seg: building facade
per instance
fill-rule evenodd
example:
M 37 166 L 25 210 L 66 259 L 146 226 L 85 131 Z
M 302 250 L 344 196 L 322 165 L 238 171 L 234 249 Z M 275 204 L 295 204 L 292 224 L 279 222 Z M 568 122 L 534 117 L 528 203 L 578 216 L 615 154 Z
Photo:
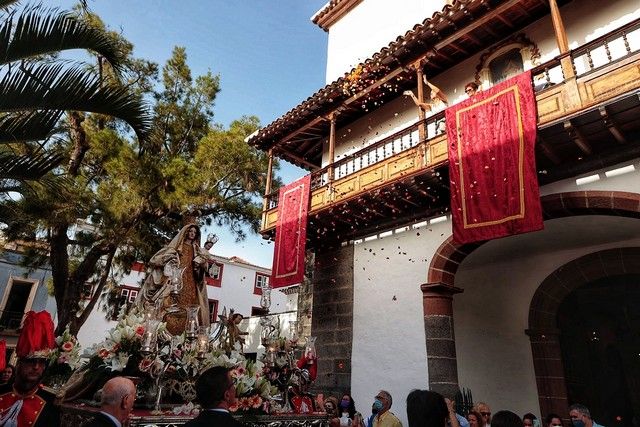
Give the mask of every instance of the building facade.
M 412 388 L 430 388 L 450 396 L 460 387 L 470 388 L 475 400 L 488 402 L 494 411 L 507 408 L 517 413 L 566 414 L 570 403 L 589 405 L 596 420 L 605 425 L 629 425 L 640 416 L 640 342 L 636 334 L 640 321 L 640 163 L 640 4 L 631 0 L 596 1 L 460 0 L 445 2 L 362 0 L 332 0 L 311 19 L 329 34 L 326 86 L 249 139 L 248 143 L 310 170 L 312 178 L 308 229 L 309 246 L 314 253 L 312 334 L 318 337 L 319 364 L 318 389 L 337 395 L 349 390 L 364 413 L 379 388 L 388 389 L 394 397 L 394 412 L 406 422 L 404 399 Z M 535 151 L 545 230 L 461 246 L 452 239 L 448 178 L 448 140 L 442 129 L 444 105 L 425 112 L 402 92 L 410 90 L 423 102 L 430 98 L 423 77 L 443 91 L 451 105 L 466 99 L 465 84 L 473 81 L 485 90 L 506 78 L 530 69 L 537 105 L 538 138 Z M 267 190 L 262 234 L 272 239 L 278 214 L 276 195 Z

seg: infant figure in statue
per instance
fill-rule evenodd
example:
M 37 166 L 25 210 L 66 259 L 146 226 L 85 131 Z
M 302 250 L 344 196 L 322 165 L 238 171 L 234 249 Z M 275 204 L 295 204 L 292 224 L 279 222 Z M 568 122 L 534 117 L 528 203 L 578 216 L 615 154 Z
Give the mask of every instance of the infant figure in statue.
M 205 274 L 210 256 L 209 252 L 200 247 L 200 229 L 194 224 L 189 224 L 182 228 L 180 232 L 174 237 L 168 245 L 158 251 L 150 260 L 147 266 L 151 269 L 144 282 L 136 300 L 136 308 L 140 313 L 144 312 L 145 303 L 150 303 L 159 308 L 158 317 L 163 319 L 166 323 L 168 332 L 174 335 L 179 335 L 185 331 L 186 315 L 186 308 L 190 306 L 200 306 L 198 314 L 200 326 L 209 326 L 210 322 Z

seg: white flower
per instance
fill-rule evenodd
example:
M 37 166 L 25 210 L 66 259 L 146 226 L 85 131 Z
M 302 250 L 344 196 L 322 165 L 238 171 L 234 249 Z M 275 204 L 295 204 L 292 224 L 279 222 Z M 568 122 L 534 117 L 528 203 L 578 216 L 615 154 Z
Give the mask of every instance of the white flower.
M 113 357 L 111 361 L 111 370 L 114 371 L 123 371 L 126 366 L 130 357 L 130 355 L 126 353 L 122 352 L 120 352 L 117 357 Z

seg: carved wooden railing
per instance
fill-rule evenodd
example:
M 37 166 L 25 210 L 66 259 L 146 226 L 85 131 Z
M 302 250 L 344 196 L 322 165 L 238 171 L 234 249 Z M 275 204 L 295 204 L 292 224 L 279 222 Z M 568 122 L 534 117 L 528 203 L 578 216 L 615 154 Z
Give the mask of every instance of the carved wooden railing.
M 538 106 L 538 125 L 550 123 L 601 102 L 640 87 L 640 20 L 635 20 L 609 33 L 595 39 L 569 52 L 575 76 L 574 80 L 563 75 L 560 56 L 532 69 L 532 78 Z M 403 168 L 431 168 L 447 161 L 447 151 L 444 112 L 438 112 L 393 134 L 345 156 L 311 174 L 311 211 L 321 209 L 336 201 L 345 199 L 348 194 L 370 189 L 375 185 L 349 184 L 352 177 L 367 174 L 375 181 L 379 176 L 381 185 L 389 179 L 391 173 L 382 171 L 382 166 L 397 159 L 410 159 L 403 163 Z M 265 196 L 268 201 L 268 210 L 264 212 L 262 230 L 273 228 L 277 215 L 277 191 Z M 570 104 L 565 94 L 571 84 L 579 95 L 578 103 Z M 425 140 L 419 141 L 419 126 L 425 126 Z M 330 167 L 334 172 L 333 182 L 329 180 Z M 379 175 L 374 175 L 380 169 Z

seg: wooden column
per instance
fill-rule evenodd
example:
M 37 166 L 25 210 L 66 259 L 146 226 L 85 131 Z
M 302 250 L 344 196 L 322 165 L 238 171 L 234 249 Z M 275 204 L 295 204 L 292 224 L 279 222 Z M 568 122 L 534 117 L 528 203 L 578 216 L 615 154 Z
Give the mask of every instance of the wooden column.
M 581 106 L 581 100 L 577 85 L 575 72 L 570 54 L 568 41 L 565 29 L 559 9 L 556 0 L 549 0 L 550 10 L 555 35 L 560 54 L 560 62 L 566 84 L 563 96 L 567 105 L 573 107 L 577 107 Z
M 266 225 L 266 216 L 269 209 L 269 196 L 272 190 L 272 180 L 273 158 L 273 149 L 269 149 L 268 154 L 268 166 L 266 179 L 265 190 L 265 194 L 263 200 L 262 226 L 263 230 Z
M 327 171 L 328 175 L 328 182 L 332 182 L 334 179 L 334 169 L 333 165 L 335 161 L 335 142 L 336 120 L 336 116 L 333 112 L 329 117 L 330 123 L 329 146 L 329 155 L 328 162 L 329 166 Z
M 423 80 L 424 76 L 424 73 L 422 69 L 422 64 L 420 61 L 416 66 L 417 90 L 417 97 L 420 103 L 425 103 L 425 93 Z M 426 128 L 423 122 L 419 126 L 419 135 L 420 141 L 424 141 L 426 138 Z M 419 116 L 419 120 L 422 121 L 425 119 L 426 115 L 425 111 L 422 108 L 418 107 Z

